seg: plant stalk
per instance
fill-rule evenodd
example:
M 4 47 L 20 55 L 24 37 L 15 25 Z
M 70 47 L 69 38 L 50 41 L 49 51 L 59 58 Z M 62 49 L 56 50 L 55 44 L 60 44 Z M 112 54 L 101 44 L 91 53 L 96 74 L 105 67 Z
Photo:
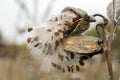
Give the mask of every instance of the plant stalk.
M 114 33 L 116 29 L 114 18 L 115 16 L 115 0 L 113 0 L 113 20 L 111 21 L 113 21 L 111 30 L 109 38 L 107 44 L 107 50 L 105 52 L 106 59 L 109 73 L 110 79 L 110 80 L 114 80 L 113 70 L 112 65 L 111 56 L 111 52 L 112 40 Z

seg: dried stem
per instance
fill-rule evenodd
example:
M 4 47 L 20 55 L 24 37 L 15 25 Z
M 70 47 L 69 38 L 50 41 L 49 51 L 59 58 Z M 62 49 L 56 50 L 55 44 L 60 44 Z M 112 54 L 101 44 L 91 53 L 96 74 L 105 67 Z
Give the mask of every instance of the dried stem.
M 111 51 L 112 41 L 113 35 L 116 29 L 114 18 L 115 12 L 115 4 L 114 6 L 115 1 L 113 0 L 113 21 L 112 19 L 113 23 L 110 34 L 107 44 L 107 50 L 105 52 L 107 63 L 109 73 L 110 79 L 110 80 L 114 80 L 113 72 L 111 58 Z

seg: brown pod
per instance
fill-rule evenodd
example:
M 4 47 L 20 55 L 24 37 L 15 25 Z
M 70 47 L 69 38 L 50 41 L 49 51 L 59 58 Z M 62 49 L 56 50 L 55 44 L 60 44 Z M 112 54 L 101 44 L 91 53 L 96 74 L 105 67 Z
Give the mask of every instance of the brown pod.
M 71 37 L 67 37 L 64 41 L 64 45 L 63 43 L 64 47 L 64 49 L 69 52 L 71 52 L 79 54 L 96 54 L 101 53 L 103 48 L 102 45 L 103 44 L 102 41 L 100 45 L 98 42 L 99 39 L 95 37 L 91 36 L 69 36 Z

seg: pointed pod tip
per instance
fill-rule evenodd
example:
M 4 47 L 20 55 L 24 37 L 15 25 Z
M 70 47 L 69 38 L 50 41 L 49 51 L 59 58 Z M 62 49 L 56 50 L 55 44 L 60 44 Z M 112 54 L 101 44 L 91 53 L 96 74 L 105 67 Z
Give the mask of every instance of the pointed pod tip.
M 26 31 L 30 32 L 34 29 L 32 28 L 28 28 L 28 30 Z

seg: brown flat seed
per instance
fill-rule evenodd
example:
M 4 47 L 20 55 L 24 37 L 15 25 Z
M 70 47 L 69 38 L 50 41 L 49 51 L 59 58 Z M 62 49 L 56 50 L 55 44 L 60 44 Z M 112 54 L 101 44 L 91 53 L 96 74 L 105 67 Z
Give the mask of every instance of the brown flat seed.
M 33 46 L 36 47 L 40 45 L 42 43 L 38 43 Z
M 79 64 L 82 66 L 84 66 L 83 58 L 82 60 L 80 57 Z
M 28 32 L 31 32 L 33 29 L 34 28 L 28 28 Z
M 55 36 L 59 36 L 59 32 L 55 32 L 55 34 L 54 32 Z
M 64 32 L 60 29 L 59 28 L 58 32 L 62 33 Z
M 59 43 L 63 43 L 64 41 L 64 39 L 62 37 L 59 41 L 61 42 Z
M 80 69 L 78 65 L 76 65 L 76 71 L 80 71 Z
M 63 66 L 63 71 L 65 74 L 65 68 Z
M 70 66 L 67 66 L 68 70 L 69 73 L 71 71 Z
M 58 46 L 59 46 L 59 44 L 58 40 L 56 40 L 55 45 Z
M 67 55 L 66 58 L 69 62 L 70 60 Z
M 53 30 L 51 29 L 47 29 L 48 32 L 51 32 Z
M 31 38 L 27 38 L 27 42 L 30 43 L 31 42 Z
M 70 53 L 70 58 L 73 59 L 74 59 L 74 55 L 75 57 L 74 53 Z
M 65 56 L 63 56 L 59 54 L 58 56 L 61 60 L 62 62 L 64 57 Z
M 55 46 L 55 51 L 59 45 L 58 39 L 57 41 L 56 39 Z
M 53 67 L 57 67 L 57 64 L 53 63 L 51 63 Z

